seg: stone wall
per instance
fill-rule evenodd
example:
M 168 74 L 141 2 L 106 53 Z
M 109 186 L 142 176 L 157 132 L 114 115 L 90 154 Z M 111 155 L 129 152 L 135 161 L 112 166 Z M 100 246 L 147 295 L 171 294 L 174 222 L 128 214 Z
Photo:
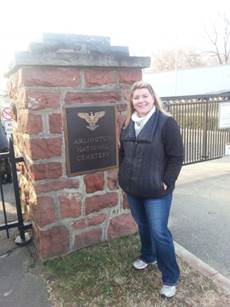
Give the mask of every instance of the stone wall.
M 33 223 L 34 239 L 39 257 L 43 259 L 56 256 L 106 240 L 112 239 L 135 232 L 136 226 L 130 215 L 124 193 L 119 189 L 117 181 L 117 169 L 103 171 L 72 177 L 67 176 L 66 165 L 63 115 L 65 106 L 72 106 L 87 103 L 98 105 L 104 103 L 114 104 L 117 111 L 117 122 L 118 134 L 125 115 L 127 104 L 127 94 L 131 84 L 135 81 L 142 79 L 142 68 L 149 66 L 149 58 L 129 56 L 127 47 L 112 47 L 108 38 L 69 35 L 55 35 L 45 34 L 42 43 L 31 43 L 29 51 L 15 54 L 15 62 L 8 74 L 9 78 L 9 93 L 16 106 L 17 112 L 17 127 L 14 132 L 14 142 L 19 152 L 23 155 L 25 162 L 21 169 L 20 184 L 22 201 Z

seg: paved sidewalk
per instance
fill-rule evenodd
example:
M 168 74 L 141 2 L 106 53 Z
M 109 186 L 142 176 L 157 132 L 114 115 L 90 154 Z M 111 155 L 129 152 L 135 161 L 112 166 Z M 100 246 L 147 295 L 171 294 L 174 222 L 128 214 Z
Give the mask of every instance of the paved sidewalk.
M 0 307 L 50 307 L 51 305 L 48 299 L 48 295 L 45 283 L 39 274 L 35 270 L 35 259 L 32 254 L 33 249 L 31 245 L 20 247 L 15 244 L 14 239 L 18 234 L 18 229 L 10 229 L 10 237 L 8 240 L 5 231 L 0 231 Z M 16 216 L 15 199 L 13 191 L 12 193 L 13 188 L 12 184 L 4 184 L 3 187 L 7 214 L 9 221 L 15 220 Z M 0 223 L 4 222 L 1 200 L 0 197 Z
M 45 283 L 38 273 L 37 275 L 34 266 L 35 268 L 35 261 L 32 254 L 32 249 L 30 245 L 23 247 L 19 247 L 14 243 L 13 238 L 16 234 L 11 232 L 11 238 L 7 240 L 4 232 L 0 232 L 0 307 L 51 307 L 51 304 L 48 299 L 48 294 Z
M 174 195 L 174 202 L 170 222 L 170 227 L 174 235 L 174 240 L 190 252 L 205 262 L 226 277 L 230 279 L 230 246 L 229 242 L 230 226 L 230 155 L 223 158 L 195 164 L 184 166 L 180 175 Z

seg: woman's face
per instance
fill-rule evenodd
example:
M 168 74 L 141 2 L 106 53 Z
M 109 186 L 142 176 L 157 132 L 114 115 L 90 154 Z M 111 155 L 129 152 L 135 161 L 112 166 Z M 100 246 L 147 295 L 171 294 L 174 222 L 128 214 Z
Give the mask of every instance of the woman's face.
M 154 97 L 152 96 L 147 88 L 143 88 L 141 89 L 137 89 L 133 92 L 133 96 L 132 100 L 133 106 L 139 117 L 143 117 L 149 113 L 149 112 L 152 108 L 154 104 Z

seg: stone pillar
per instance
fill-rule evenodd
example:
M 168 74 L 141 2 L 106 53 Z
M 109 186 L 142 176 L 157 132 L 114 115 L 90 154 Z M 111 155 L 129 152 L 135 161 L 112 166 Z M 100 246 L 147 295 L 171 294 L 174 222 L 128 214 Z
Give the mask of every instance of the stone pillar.
M 150 66 L 150 59 L 146 57 L 135 57 L 129 56 L 128 47 L 111 47 L 109 38 L 89 36 L 44 34 L 43 43 L 31 43 L 29 51 L 17 53 L 15 57 L 15 62 L 8 74 L 9 80 L 8 85 L 9 95 L 14 102 L 17 110 L 17 126 L 14 132 L 14 141 L 17 148 L 24 157 L 25 162 L 20 178 L 21 198 L 32 220 L 35 244 L 40 258 L 44 259 L 56 256 L 106 240 L 110 240 L 136 231 L 136 227 L 129 213 L 125 196 L 118 186 L 117 179 L 117 169 L 96 172 L 83 175 L 68 177 L 66 167 L 64 124 L 64 108 L 68 105 L 73 106 L 88 103 L 97 105 L 102 103 L 113 104 L 117 111 L 117 126 L 119 130 L 124 119 L 127 106 L 127 94 L 131 84 L 142 78 L 142 68 Z

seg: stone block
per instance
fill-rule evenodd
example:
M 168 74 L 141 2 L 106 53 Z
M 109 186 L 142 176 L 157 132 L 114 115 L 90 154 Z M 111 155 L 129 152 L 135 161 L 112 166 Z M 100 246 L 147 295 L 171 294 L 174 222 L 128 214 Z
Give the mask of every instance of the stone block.
M 52 197 L 37 197 L 37 202 L 32 207 L 32 216 L 35 223 L 40 227 L 42 227 L 49 224 L 55 223 L 56 218 L 53 199 Z
M 119 101 L 120 100 L 120 96 L 119 92 L 113 91 L 105 91 L 103 92 L 68 92 L 66 95 L 64 100 L 66 104 L 89 103 L 115 103 Z
M 139 69 L 133 69 L 128 68 L 126 69 L 121 69 L 119 72 L 119 82 L 121 83 L 130 84 L 130 85 L 139 80 L 142 80 L 142 71 Z
M 52 162 L 48 163 L 37 163 L 30 166 L 30 173 L 33 180 L 52 179 L 61 177 L 63 175 L 62 164 L 59 162 Z
M 101 86 L 107 84 L 111 84 L 116 82 L 115 73 L 114 71 L 103 69 L 105 70 L 99 69 L 95 69 L 97 70 L 91 69 L 90 70 L 86 70 L 84 73 L 85 81 L 85 85 L 88 87 L 97 86 Z
M 62 226 L 54 226 L 51 228 L 47 230 L 39 230 L 37 234 L 38 240 L 38 253 L 40 257 L 40 258 L 44 259 L 53 257 L 61 255 L 65 253 L 69 250 L 69 233 L 65 226 L 60 225 Z
M 101 214 L 94 216 L 86 218 L 81 219 L 76 221 L 72 224 L 72 227 L 77 230 L 86 228 L 91 226 L 95 226 L 98 225 L 102 223 L 107 219 L 107 215 L 105 213 L 101 213 Z
M 123 208 L 125 209 L 129 209 L 128 201 L 127 194 L 123 192 L 122 194 L 123 198 Z
M 29 144 L 26 146 L 29 150 L 28 154 L 30 155 L 31 159 L 36 160 L 43 159 L 47 159 L 60 156 L 62 153 L 62 149 L 61 151 L 62 145 L 62 139 L 60 138 L 51 138 L 47 139 L 43 138 L 38 138 L 40 139 L 31 139 Z
M 131 214 L 127 213 L 129 214 L 123 214 L 119 216 L 117 216 L 111 219 L 108 230 L 107 236 L 109 240 L 117 238 L 123 236 L 132 234 L 136 232 L 137 230 L 137 226 L 132 217 Z
M 52 113 L 54 114 L 49 114 L 49 132 L 52 133 L 59 134 L 63 133 L 63 132 L 62 115 L 59 113 Z
M 54 87 L 72 87 L 77 88 L 80 84 L 80 72 L 78 68 L 68 67 L 55 67 L 42 66 L 38 67 L 25 67 L 22 69 L 21 80 L 21 86 L 33 86 Z
M 42 116 L 38 114 L 33 114 L 27 110 L 20 110 L 17 115 L 20 119 L 20 121 L 18 127 L 19 131 L 23 133 L 32 134 L 38 134 L 43 132 Z
M 102 230 L 101 228 L 97 228 L 92 230 L 86 231 L 76 235 L 75 240 L 75 248 L 79 249 L 82 248 L 93 245 L 101 241 L 102 239 Z
M 78 194 L 74 194 L 76 195 L 69 193 L 71 194 L 66 194 L 59 196 L 60 208 L 61 219 L 68 218 L 75 218 L 80 216 L 81 214 L 81 202 L 80 197 Z
M 79 187 L 79 180 L 77 179 L 61 178 L 63 179 L 48 181 L 44 183 L 38 183 L 38 181 L 35 185 L 35 189 L 37 193 L 44 193 L 66 189 L 78 189 Z
M 87 193 L 93 193 L 97 191 L 103 190 L 104 186 L 104 173 L 97 173 L 93 174 L 85 175 L 84 178 L 85 188 Z
M 110 192 L 103 195 L 98 195 L 90 197 L 87 197 L 85 201 L 85 208 L 86 214 L 90 214 L 90 213 L 99 211 L 105 208 L 110 208 L 116 206 L 118 202 L 118 194 L 115 192 Z
M 30 90 L 26 90 L 25 97 L 24 96 L 25 104 L 24 102 L 25 107 L 29 109 L 30 110 L 35 110 L 54 109 L 60 107 L 60 94 L 46 91 L 32 90 L 28 89 Z

